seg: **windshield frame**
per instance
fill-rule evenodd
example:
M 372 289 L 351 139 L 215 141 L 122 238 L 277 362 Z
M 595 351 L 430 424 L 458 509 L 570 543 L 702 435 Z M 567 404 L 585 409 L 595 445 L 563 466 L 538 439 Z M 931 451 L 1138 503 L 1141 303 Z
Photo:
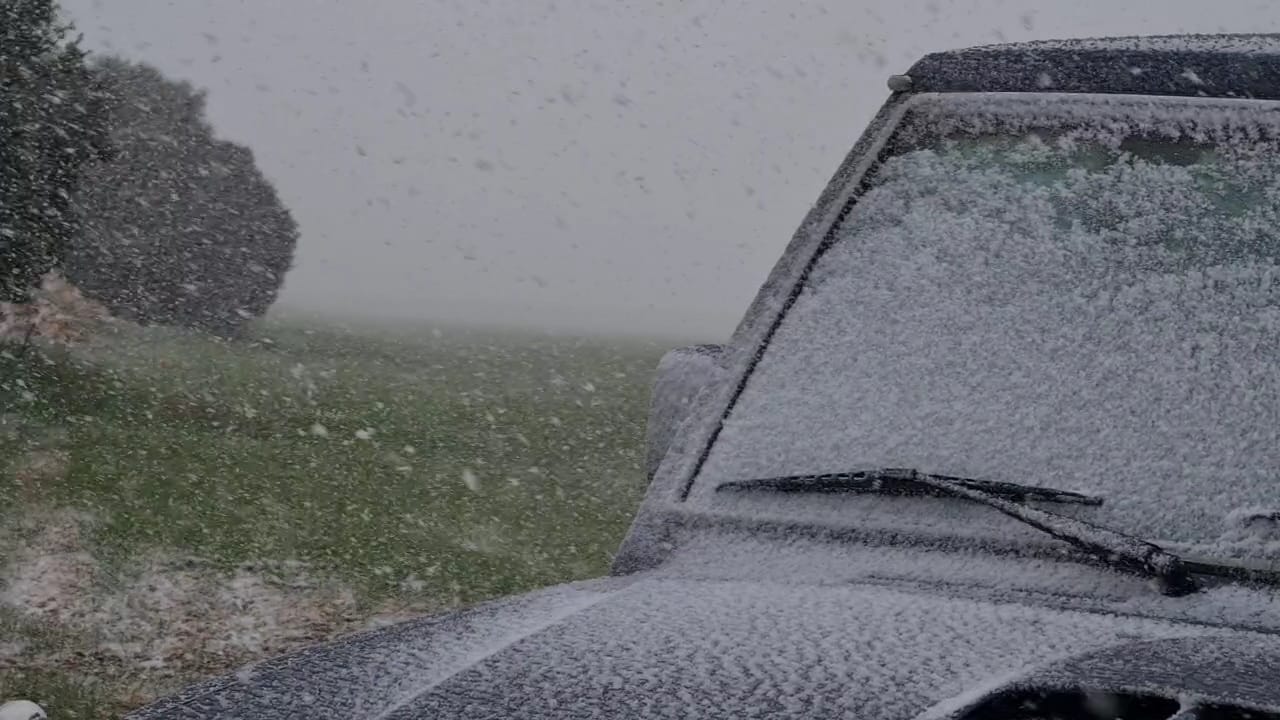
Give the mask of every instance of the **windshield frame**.
M 1042 107 L 1055 117 L 1077 111 L 1089 117 L 1091 107 L 1146 107 L 1157 113 L 1162 109 L 1211 108 L 1246 116 L 1280 112 L 1280 102 L 1268 100 L 1053 93 L 924 93 L 891 98 L 832 180 L 761 289 L 733 337 L 725 379 L 716 392 L 706 393 L 692 411 L 695 416 L 685 427 L 688 432 L 660 466 L 654 480 L 666 490 L 668 501 L 683 503 L 694 495 L 712 497 L 717 480 L 701 476 L 702 467 L 770 342 L 827 249 L 833 245 L 842 222 L 867 188 L 870 175 L 886 160 L 900 151 L 897 142 L 912 111 L 931 103 L 961 109 L 967 105 L 998 102 L 1007 106 Z

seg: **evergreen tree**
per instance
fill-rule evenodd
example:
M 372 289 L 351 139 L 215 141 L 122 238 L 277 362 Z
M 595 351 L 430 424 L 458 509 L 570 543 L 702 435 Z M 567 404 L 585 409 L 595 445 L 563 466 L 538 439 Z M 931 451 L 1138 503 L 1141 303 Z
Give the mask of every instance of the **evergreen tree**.
M 102 93 L 86 67 L 84 51 L 79 48 L 78 39 L 70 39 L 71 25 L 59 21 L 57 4 L 51 0 L 0 0 L 0 302 L 24 302 L 45 273 L 63 264 L 70 240 L 77 231 L 75 214 L 70 203 L 80 177 L 83 164 L 102 155 L 106 148 L 105 120 Z

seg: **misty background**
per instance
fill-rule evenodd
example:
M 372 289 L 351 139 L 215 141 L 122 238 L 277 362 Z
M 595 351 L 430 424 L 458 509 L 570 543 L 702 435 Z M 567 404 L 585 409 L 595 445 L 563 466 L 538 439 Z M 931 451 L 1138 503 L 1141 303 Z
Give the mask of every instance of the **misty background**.
M 1029 2 L 917 0 L 811 3 L 752 0 L 677 2 L 500 1 L 188 0 L 62 0 L 89 49 L 121 54 L 208 90 L 208 116 L 221 137 L 248 145 L 300 224 L 302 236 L 278 308 L 355 317 L 514 326 L 565 331 L 677 335 L 717 340 L 728 334 L 809 206 L 887 93 L 884 80 L 928 52 L 977 44 L 1055 37 L 1192 32 L 1267 32 L 1280 30 L 1280 6 L 1270 0 L 1131 2 L 1091 0 Z

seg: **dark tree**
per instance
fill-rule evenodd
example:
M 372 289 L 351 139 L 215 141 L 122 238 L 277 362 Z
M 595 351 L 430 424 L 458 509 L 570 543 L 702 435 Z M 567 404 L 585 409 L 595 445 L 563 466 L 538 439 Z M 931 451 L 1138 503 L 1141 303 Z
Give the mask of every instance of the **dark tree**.
M 83 164 L 106 151 L 103 98 L 85 64 L 85 54 L 78 46 L 78 39 L 69 39 L 71 26 L 59 21 L 57 4 L 51 0 L 0 0 L 0 302 L 23 302 L 45 273 L 61 264 L 76 229 L 76 216 L 70 204 Z
M 206 96 L 186 83 L 167 79 L 152 67 L 109 58 L 93 64 L 92 68 L 110 95 L 109 120 L 114 158 L 89 166 L 76 200 L 84 228 L 67 260 L 66 274 L 81 290 L 117 314 L 144 323 L 194 327 L 222 334 L 232 334 L 248 319 L 262 315 L 274 301 L 290 264 L 298 236 L 297 226 L 270 183 L 257 169 L 250 149 L 216 138 L 204 116 Z

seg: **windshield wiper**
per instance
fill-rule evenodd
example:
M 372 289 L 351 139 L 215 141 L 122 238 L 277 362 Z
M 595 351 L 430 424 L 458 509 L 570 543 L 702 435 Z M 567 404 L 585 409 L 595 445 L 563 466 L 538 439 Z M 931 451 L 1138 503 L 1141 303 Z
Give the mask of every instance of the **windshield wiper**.
M 801 475 L 727 482 L 718 486 L 716 490 L 769 490 L 779 492 L 822 493 L 865 492 L 879 494 L 954 496 L 954 492 L 920 481 L 927 478 L 981 491 L 994 496 L 1021 502 L 1028 501 L 1101 505 L 1102 498 L 1071 491 L 1011 483 L 952 476 L 921 473 L 912 469 L 885 468 L 836 473 Z
M 1038 500 L 1042 497 L 1054 498 L 1061 502 L 1082 502 L 1081 498 L 1089 498 L 1088 504 L 1101 504 L 1101 499 L 1066 491 L 923 473 L 909 469 L 873 469 L 853 472 L 729 482 L 718 486 L 716 490 L 771 490 L 787 492 L 823 492 L 844 491 L 901 494 L 908 485 L 916 490 L 907 494 L 923 494 L 957 497 L 987 506 L 1076 547 L 1112 567 L 1156 579 L 1165 595 L 1180 596 L 1195 592 L 1200 587 L 1179 557 L 1148 541 L 1085 521 L 1053 513 L 1025 504 L 1026 500 Z

